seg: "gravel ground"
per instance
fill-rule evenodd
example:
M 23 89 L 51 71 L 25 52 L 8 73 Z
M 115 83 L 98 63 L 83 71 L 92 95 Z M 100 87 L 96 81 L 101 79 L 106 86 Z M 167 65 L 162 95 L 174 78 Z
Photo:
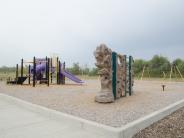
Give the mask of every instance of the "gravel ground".
M 184 138 L 184 108 L 182 108 L 169 116 L 161 120 L 156 123 L 155 123 L 149 127 L 143 130 L 134 136 L 133 138 Z
M 162 87 L 161 89 L 162 82 L 156 81 L 135 81 L 134 94 L 130 97 L 122 98 L 111 104 L 101 104 L 94 102 L 94 98 L 97 92 L 100 91 L 100 85 L 99 80 L 86 80 L 86 84 L 82 85 L 78 85 L 70 84 L 63 86 L 51 85 L 53 86 L 48 87 L 44 85 L 39 85 L 35 88 L 26 85 L 22 86 L 13 86 L 0 83 L 0 93 L 2 93 L 16 97 L 32 103 L 40 105 L 59 111 L 66 113 L 86 119 L 114 127 L 119 127 L 137 119 L 167 106 L 180 100 L 184 99 L 184 83 L 178 82 L 169 82 L 165 83 L 166 85 L 166 91 L 162 93 Z

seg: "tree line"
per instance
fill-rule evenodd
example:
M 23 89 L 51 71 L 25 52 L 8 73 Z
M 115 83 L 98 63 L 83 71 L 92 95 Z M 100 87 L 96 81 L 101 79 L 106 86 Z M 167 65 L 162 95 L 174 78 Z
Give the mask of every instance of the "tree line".
M 184 75 L 184 60 L 178 58 L 173 61 L 169 61 L 167 57 L 162 56 L 158 55 L 156 55 L 152 57 L 153 58 L 149 60 L 137 59 L 135 60 L 133 65 L 135 77 L 137 78 L 141 78 L 143 74 L 143 77 L 151 77 L 164 78 L 162 77 L 168 78 L 170 77 L 170 73 L 172 76 L 172 78 L 178 78 Z M 79 63 L 74 63 L 72 67 L 71 68 L 67 68 L 67 70 L 76 75 L 86 75 L 93 76 L 98 75 L 98 69 L 96 68 L 88 68 L 87 66 L 83 68 L 80 67 Z M 172 75 L 171 73 L 172 72 Z
M 79 64 L 80 63 L 73 63 L 73 66 L 69 68 L 65 69 L 68 71 L 72 73 L 72 74 L 79 75 L 84 75 L 93 76 L 97 76 L 98 74 L 98 69 L 94 67 L 95 68 L 89 68 L 86 64 L 85 67 L 82 68 Z
M 156 55 L 150 60 L 148 60 L 138 59 L 134 61 L 134 69 L 135 77 L 136 77 L 140 78 L 143 74 L 145 78 L 146 77 L 165 77 L 169 78 L 171 74 L 172 76 L 173 77 L 181 77 L 182 74 L 184 74 L 184 60 L 183 60 L 179 58 L 175 59 L 174 61 L 170 62 L 167 57 Z
M 176 59 L 173 61 L 172 62 L 167 59 L 169 58 L 162 56 L 156 55 L 150 60 L 136 59 L 134 62 L 133 66 L 135 75 L 135 77 L 139 78 L 143 75 L 145 77 L 159 77 L 159 78 L 164 76 L 165 77 L 170 77 L 170 74 L 172 70 L 172 77 L 181 77 L 180 73 L 184 75 L 184 60 L 180 59 L 181 58 Z M 89 68 L 86 64 L 85 67 L 81 67 L 79 63 L 73 63 L 72 67 L 66 68 L 66 70 L 76 75 L 83 75 L 94 76 L 98 75 L 98 69 L 94 67 L 95 68 Z M 16 68 L 14 67 L 8 67 L 4 66 L 0 68 L 0 72 L 1 74 L 4 73 L 4 74 L 8 73 L 15 72 Z
M 73 74 L 78 75 L 85 75 L 92 76 L 96 76 L 98 72 L 98 69 L 94 67 L 95 68 L 89 68 L 86 64 L 85 67 L 82 68 L 79 63 L 73 63 L 72 67 L 67 68 L 65 69 Z M 3 66 L 1 67 L 0 68 L 0 73 L 3 74 L 7 74 L 12 73 L 16 71 L 16 67 L 11 67 Z M 28 73 L 28 66 L 27 66 L 25 67 L 24 68 L 24 73 Z

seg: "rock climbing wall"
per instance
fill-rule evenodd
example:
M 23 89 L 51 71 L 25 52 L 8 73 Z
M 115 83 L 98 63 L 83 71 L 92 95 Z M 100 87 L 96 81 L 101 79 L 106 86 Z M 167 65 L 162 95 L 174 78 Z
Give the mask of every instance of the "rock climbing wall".
M 105 44 L 101 44 L 101 45 L 97 47 L 95 52 L 94 53 L 95 58 L 96 60 L 96 64 L 95 64 L 99 70 L 98 74 L 100 75 L 101 87 L 101 91 L 96 95 L 95 100 L 96 102 L 103 103 L 109 103 L 113 102 L 117 99 L 118 99 L 127 95 L 127 91 L 130 95 L 132 94 L 133 78 L 133 70 L 132 66 L 133 62 L 133 58 L 131 57 L 129 57 L 129 62 L 127 66 L 127 59 L 126 55 L 117 54 L 116 52 L 112 52 L 112 50 L 108 48 Z

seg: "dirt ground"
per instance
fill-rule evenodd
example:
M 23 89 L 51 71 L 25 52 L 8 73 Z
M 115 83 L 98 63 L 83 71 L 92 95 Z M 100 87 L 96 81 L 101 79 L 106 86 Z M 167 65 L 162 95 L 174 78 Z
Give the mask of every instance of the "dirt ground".
M 164 93 L 161 86 L 163 82 L 159 81 L 135 81 L 134 94 L 130 97 L 122 98 L 111 104 L 101 104 L 94 102 L 94 98 L 96 93 L 100 91 L 100 84 L 99 80 L 86 80 L 84 85 L 76 85 L 69 82 L 69 84 L 63 86 L 51 85 L 49 88 L 45 85 L 37 85 L 36 88 L 27 85 L 19 86 L 15 86 L 7 85 L 4 83 L 0 83 L 0 93 L 2 93 L 16 97 L 32 103 L 36 104 L 59 111 L 79 117 L 96 122 L 114 127 L 119 127 L 138 119 L 151 113 L 167 106 L 180 100 L 184 99 L 184 83 L 180 82 L 168 82 L 164 83 L 166 85 L 166 90 Z
M 134 136 L 133 138 L 184 138 L 184 108 L 182 108 L 169 116 L 161 120 L 156 123 L 155 123 L 149 127 L 143 130 Z

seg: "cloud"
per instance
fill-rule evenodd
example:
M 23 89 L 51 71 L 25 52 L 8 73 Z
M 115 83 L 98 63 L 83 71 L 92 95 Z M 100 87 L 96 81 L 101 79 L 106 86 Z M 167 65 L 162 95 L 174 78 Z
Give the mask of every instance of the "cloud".
M 184 19 L 183 15 L 184 11 L 183 7 L 184 1 L 180 0 L 148 0 L 142 0 L 138 1 L 130 0 L 129 1 L 123 0 L 77 0 L 70 0 L 66 1 L 62 0 L 34 0 L 30 1 L 20 0 L 8 0 L 0 2 L 0 60 L 0 65 L 13 65 L 19 62 L 20 58 L 30 59 L 34 56 L 43 57 L 52 53 L 58 53 L 62 59 L 66 61 L 69 66 L 74 62 L 78 62 L 92 66 L 94 62 L 93 52 L 99 43 L 105 43 L 112 49 L 124 54 L 130 54 L 137 58 L 150 58 L 155 54 L 162 54 L 167 56 L 172 59 L 178 56 L 184 58 L 183 54 L 180 52 L 184 50 Z

